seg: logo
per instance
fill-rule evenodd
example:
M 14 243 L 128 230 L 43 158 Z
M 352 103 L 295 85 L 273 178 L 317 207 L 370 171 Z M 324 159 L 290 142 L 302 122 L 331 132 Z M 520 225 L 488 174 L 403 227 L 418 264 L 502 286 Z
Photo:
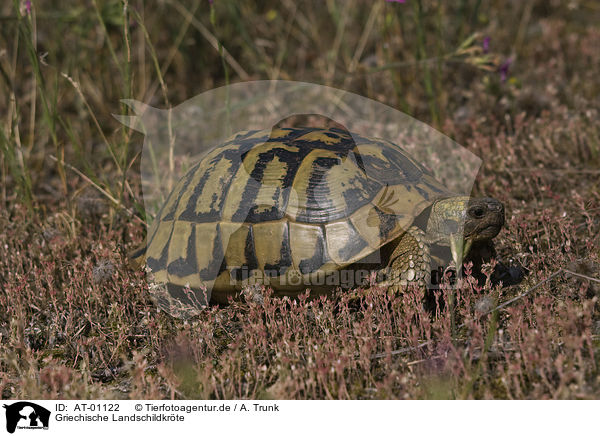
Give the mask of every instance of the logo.
M 8 405 L 4 405 L 6 417 L 6 428 L 9 433 L 14 433 L 16 429 L 48 429 L 51 412 L 43 407 L 31 402 L 22 401 Z

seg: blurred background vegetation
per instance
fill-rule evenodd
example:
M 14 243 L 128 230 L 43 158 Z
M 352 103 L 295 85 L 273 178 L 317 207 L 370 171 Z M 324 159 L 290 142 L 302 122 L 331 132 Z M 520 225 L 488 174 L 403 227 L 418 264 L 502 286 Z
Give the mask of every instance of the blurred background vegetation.
M 232 82 L 262 79 L 280 79 L 306 81 L 338 87 L 366 96 L 402 110 L 456 137 L 455 129 L 443 127 L 448 121 L 466 124 L 478 116 L 504 118 L 524 111 L 535 116 L 557 103 L 575 110 L 598 94 L 597 59 L 581 50 L 573 51 L 573 32 L 590 39 L 587 50 L 596 50 L 599 8 L 595 1 L 566 1 L 462 0 L 452 3 L 431 0 L 391 1 L 267 1 L 263 2 L 159 0 L 150 2 L 122 0 L 44 1 L 12 0 L 0 5 L 0 93 L 2 203 L 14 199 L 15 189 L 25 202 L 65 195 L 73 188 L 71 165 L 104 190 L 117 205 L 133 195 L 130 167 L 135 167 L 141 139 L 121 126 L 110 114 L 127 114 L 128 108 L 119 104 L 121 98 L 134 98 L 161 108 L 169 108 L 199 93 Z

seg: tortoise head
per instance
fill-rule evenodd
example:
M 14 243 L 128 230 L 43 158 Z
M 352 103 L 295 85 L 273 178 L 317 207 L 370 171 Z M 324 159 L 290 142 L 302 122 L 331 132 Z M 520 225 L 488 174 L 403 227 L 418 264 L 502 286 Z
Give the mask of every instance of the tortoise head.
M 499 233 L 504 223 L 504 205 L 499 201 L 492 198 L 471 198 L 467 196 L 456 196 L 436 201 L 432 206 L 427 224 L 426 233 L 431 242 L 450 247 L 455 265 L 460 265 L 463 259 L 468 253 L 473 243 L 492 239 Z

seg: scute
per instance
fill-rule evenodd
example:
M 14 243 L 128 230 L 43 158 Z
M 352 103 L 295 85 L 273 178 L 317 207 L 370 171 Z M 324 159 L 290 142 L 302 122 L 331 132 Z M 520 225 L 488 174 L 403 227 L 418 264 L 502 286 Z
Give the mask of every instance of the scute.
M 200 287 L 213 284 L 213 296 L 222 293 L 217 300 L 224 300 L 223 295 L 239 290 L 252 272 L 263 272 L 274 287 L 279 283 L 284 293 L 289 287 L 286 281 L 293 275 L 308 277 L 322 270 L 330 271 L 358 261 L 400 235 L 409 228 L 415 217 L 436 200 L 450 194 L 427 170 L 399 147 L 389 142 L 348 133 L 342 129 L 283 128 L 271 130 L 240 132 L 213 150 L 183 176 L 169 196 L 150 229 L 146 250 L 137 251 L 133 261 L 146 260 L 156 279 L 180 286 Z

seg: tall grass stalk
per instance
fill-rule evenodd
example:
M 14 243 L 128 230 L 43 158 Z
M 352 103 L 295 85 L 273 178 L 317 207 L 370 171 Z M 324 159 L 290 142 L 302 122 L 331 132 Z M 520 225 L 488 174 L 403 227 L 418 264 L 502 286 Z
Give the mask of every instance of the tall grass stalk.
M 126 58 L 123 62 L 123 70 L 124 94 L 125 98 L 130 99 L 133 97 L 132 92 L 133 84 L 133 80 L 131 72 L 131 39 L 129 31 L 129 27 L 128 0 L 124 0 L 123 9 L 123 40 L 126 50 Z M 122 203 L 127 181 L 127 173 L 130 166 L 127 161 L 128 160 L 131 129 L 124 126 L 123 130 L 121 159 L 120 166 L 122 174 L 119 196 L 119 202 Z M 130 107 L 122 103 L 122 115 L 128 116 Z
M 146 43 L 148 46 L 155 72 L 159 81 L 167 112 L 167 124 L 169 143 L 169 177 L 167 181 L 167 192 L 170 192 L 174 183 L 173 176 L 175 172 L 174 165 L 174 152 L 175 138 L 172 125 L 172 109 L 168 94 L 167 86 L 165 82 L 158 57 L 155 49 L 143 19 L 136 10 L 132 10 L 132 14 L 143 32 Z
M 422 60 L 427 58 L 427 53 L 425 33 L 425 26 L 422 0 L 415 0 L 413 4 L 417 34 L 417 49 L 416 53 L 417 57 L 417 63 Z M 435 126 L 439 126 L 440 122 L 439 111 L 437 105 L 437 99 L 433 82 L 431 70 L 426 64 L 422 70 L 423 76 L 423 82 L 426 95 L 431 116 L 432 122 Z
M 0 128 L 0 150 L 2 157 L 2 167 L 7 166 L 16 186 L 19 197 L 25 204 L 30 211 L 33 211 L 33 196 L 31 178 L 27 167 L 25 166 L 20 147 L 15 145 L 15 141 L 11 138 L 6 136 L 4 130 Z M 6 198 L 6 193 L 3 191 L 3 197 Z M 8 177 L 4 173 L 3 177 Z M 6 186 L 3 182 L 3 188 Z
M 41 102 L 43 119 L 46 126 L 57 156 L 60 156 L 62 162 L 64 159 L 64 145 L 58 139 L 57 130 L 56 93 L 53 97 L 47 92 L 44 77 L 41 70 L 39 55 L 36 48 L 35 36 L 33 30 L 33 23 L 35 19 L 35 10 L 32 6 L 32 12 L 25 17 L 21 16 L 19 4 L 17 0 L 13 0 L 14 9 L 18 18 L 18 28 L 26 46 L 26 50 L 34 73 L 37 89 Z M 61 163 L 57 163 L 57 171 L 60 178 L 63 191 L 66 195 L 67 189 L 67 185 L 65 171 L 64 167 Z
M 230 97 L 228 85 L 230 84 L 229 72 L 225 58 L 224 52 L 224 48 L 220 40 L 217 38 L 218 51 L 221 61 L 224 74 L 226 89 L 225 87 L 225 91 L 226 121 L 227 130 L 225 134 L 230 135 L 234 132 L 231 131 L 231 116 Z M 211 1 L 210 8 L 210 21 L 212 26 L 215 34 L 217 34 L 216 29 L 216 14 L 214 5 Z
M 469 399 L 472 395 L 475 384 L 478 381 L 482 374 L 483 367 L 487 362 L 487 356 L 496 336 L 498 326 L 499 314 L 499 310 L 494 310 L 491 314 L 482 351 L 474 370 L 470 376 L 470 380 L 465 385 L 462 394 L 462 399 Z

